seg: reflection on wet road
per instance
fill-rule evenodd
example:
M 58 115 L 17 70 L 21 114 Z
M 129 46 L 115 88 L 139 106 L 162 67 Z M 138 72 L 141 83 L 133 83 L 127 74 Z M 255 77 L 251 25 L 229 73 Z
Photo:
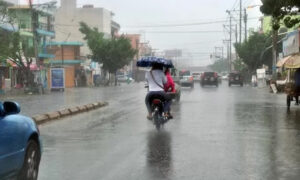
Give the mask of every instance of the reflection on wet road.
M 272 180 L 281 179 L 300 179 L 300 107 L 294 107 L 287 111 L 285 105 L 285 96 L 271 94 L 265 89 L 246 87 L 229 87 L 224 83 L 219 88 L 209 87 L 202 88 L 196 83 L 194 89 L 182 88 L 182 99 L 180 103 L 174 103 L 173 108 L 175 119 L 169 122 L 161 132 L 157 132 L 152 124 L 146 120 L 146 110 L 144 104 L 145 91 L 143 84 L 127 85 L 116 88 L 111 88 L 92 90 L 91 95 L 96 94 L 98 99 L 102 98 L 111 102 L 109 107 L 44 125 L 41 128 L 44 144 L 44 152 L 40 169 L 40 180 L 94 180 L 103 179 L 107 180 L 128 179 L 132 180 L 171 179 L 179 180 L 186 179 L 208 179 L 216 180 L 223 179 L 227 180 L 256 179 Z

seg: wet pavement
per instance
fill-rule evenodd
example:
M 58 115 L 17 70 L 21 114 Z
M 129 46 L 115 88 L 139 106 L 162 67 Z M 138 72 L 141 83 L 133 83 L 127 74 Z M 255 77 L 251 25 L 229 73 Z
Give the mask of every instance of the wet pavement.
M 28 95 L 1 97 L 1 101 L 11 100 L 15 101 L 19 103 L 21 107 L 22 114 L 30 116 L 35 116 L 33 115 L 39 114 L 56 111 L 65 108 L 69 108 L 74 106 L 83 105 L 90 103 L 93 103 L 99 101 L 110 100 L 110 97 L 116 95 L 114 89 L 111 87 L 97 87 L 93 88 L 77 88 L 67 89 L 63 92 L 58 91 L 49 93 L 42 95 Z M 123 84 L 122 89 L 128 86 L 127 84 Z
M 40 129 L 44 145 L 44 151 L 40 168 L 39 180 L 117 180 L 121 179 L 136 180 L 168 179 L 181 180 L 205 179 L 212 180 L 237 180 L 246 179 L 253 180 L 260 179 L 264 180 L 299 179 L 300 175 L 300 107 L 293 107 L 288 112 L 285 105 L 285 96 L 270 94 L 267 89 L 247 87 L 229 87 L 224 83 L 219 88 L 211 87 L 202 88 L 196 83 L 194 89 L 183 88 L 181 102 L 173 104 L 174 120 L 170 121 L 161 132 L 157 132 L 152 123 L 145 119 L 146 113 L 144 102 L 145 90 L 142 84 L 127 85 L 116 88 L 89 89 L 90 94 L 79 93 L 84 102 L 95 99 L 109 101 L 110 105 L 102 109 L 42 125 Z M 78 93 L 74 93 L 68 97 L 60 96 L 66 103 L 71 102 L 78 97 Z

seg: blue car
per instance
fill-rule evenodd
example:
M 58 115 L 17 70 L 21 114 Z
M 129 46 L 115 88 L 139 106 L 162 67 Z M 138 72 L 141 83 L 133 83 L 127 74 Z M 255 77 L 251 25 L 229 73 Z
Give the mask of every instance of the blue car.
M 12 179 L 23 180 L 36 180 L 38 176 L 39 165 L 41 157 L 41 144 L 39 131 L 37 126 L 35 122 L 30 118 L 20 115 L 20 107 L 17 103 L 13 102 L 7 102 L 1 103 L 0 101 L 0 180 Z

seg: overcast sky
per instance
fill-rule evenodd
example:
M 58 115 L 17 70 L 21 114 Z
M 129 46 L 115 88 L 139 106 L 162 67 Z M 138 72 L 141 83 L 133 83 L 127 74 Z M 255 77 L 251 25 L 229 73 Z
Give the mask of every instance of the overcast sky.
M 222 40 L 230 38 L 228 33 L 224 33 L 223 24 L 230 24 L 225 22 L 228 18 L 226 10 L 239 9 L 239 0 L 77 0 L 78 7 L 87 4 L 93 4 L 97 7 L 103 7 L 115 12 L 114 20 L 118 22 L 121 26 L 121 32 L 126 33 L 143 33 L 143 40 L 149 41 L 152 47 L 159 50 L 178 48 L 184 50 L 190 59 L 189 63 L 195 65 L 202 65 L 210 63 L 209 56 L 214 50 L 214 46 L 222 46 L 226 47 Z M 249 27 L 258 28 L 259 24 L 258 17 L 260 17 L 259 7 L 255 7 L 247 10 L 249 19 Z M 243 8 L 252 5 L 257 5 L 261 4 L 261 0 L 243 0 Z M 167 25 L 178 25 L 204 23 L 212 23 L 206 24 L 190 26 L 168 27 L 161 27 Z M 238 12 L 233 12 L 235 19 L 238 20 Z M 46 2 L 50 0 L 35 0 L 35 2 Z M 24 4 L 28 0 L 19 0 Z M 233 24 L 238 23 L 234 19 Z M 186 33 L 193 30 L 193 33 Z M 155 27 L 146 27 L 148 26 L 157 26 Z

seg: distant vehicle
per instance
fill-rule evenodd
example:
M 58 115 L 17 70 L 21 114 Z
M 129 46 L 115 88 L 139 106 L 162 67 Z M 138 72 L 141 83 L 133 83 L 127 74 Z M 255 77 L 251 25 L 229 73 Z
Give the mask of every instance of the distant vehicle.
M 224 80 L 228 80 L 228 74 L 223 74 L 225 75 L 222 75 L 221 79 Z
M 258 83 L 257 85 L 257 76 L 256 75 L 252 75 L 251 82 L 251 83 L 253 87 L 257 87 Z
M 181 86 L 177 83 L 175 83 L 175 92 L 176 90 L 175 94 L 175 98 L 174 98 L 176 102 L 179 102 L 181 97 Z
M 236 72 L 237 73 L 230 73 L 229 75 L 229 79 L 228 84 L 229 86 L 234 85 L 238 85 L 243 86 L 243 78 L 241 74 Z
M 222 82 L 222 78 L 219 74 L 218 77 L 218 81 L 220 85 Z
M 179 76 L 181 77 L 186 76 L 192 76 L 190 71 L 188 70 L 183 70 L 179 72 Z
M 14 102 L 5 102 L 0 104 L 0 179 L 9 179 L 32 180 L 37 180 L 40 160 L 41 158 L 41 144 L 39 131 L 37 126 L 31 118 L 20 115 L 18 115 L 20 112 L 20 108 L 18 104 Z
M 181 77 L 180 81 L 180 85 L 183 87 L 189 87 L 194 88 L 194 81 L 193 76 L 184 76 L 182 77 Z
M 195 72 L 193 73 L 192 74 L 192 75 L 194 79 L 194 81 L 200 81 L 201 79 L 201 73 L 197 73 Z
M 182 70 L 184 71 L 180 71 L 179 74 L 180 81 L 178 82 L 180 82 L 180 86 L 185 87 L 189 87 L 194 88 L 194 80 L 193 76 L 192 76 L 190 71 L 186 70 Z
M 126 75 L 118 75 L 117 78 L 118 82 L 126 82 L 128 78 Z
M 125 83 L 123 82 L 129 83 L 134 82 L 134 79 L 130 77 L 128 76 L 130 75 L 118 75 L 117 77 L 117 81 L 120 83 Z
M 201 81 L 200 83 L 203 88 L 206 85 L 216 85 L 214 86 L 218 87 L 219 81 L 218 74 L 215 72 L 204 72 L 201 77 Z

